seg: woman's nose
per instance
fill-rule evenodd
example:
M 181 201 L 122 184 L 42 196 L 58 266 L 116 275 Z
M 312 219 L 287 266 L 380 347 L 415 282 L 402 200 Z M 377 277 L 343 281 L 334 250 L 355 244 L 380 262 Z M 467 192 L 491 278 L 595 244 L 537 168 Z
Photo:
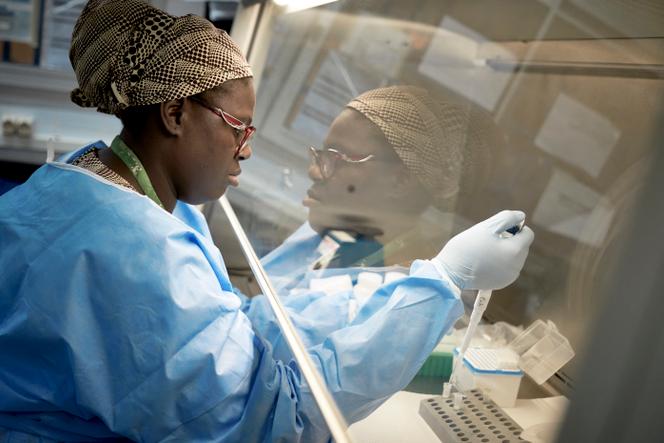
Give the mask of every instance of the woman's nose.
M 252 154 L 252 150 L 250 145 L 251 144 L 247 143 L 240 150 L 238 154 L 238 160 L 242 161 L 250 158 Z
M 324 177 L 320 168 L 317 162 L 312 159 L 309 164 L 308 171 L 308 175 L 311 180 L 316 181 L 323 181 Z

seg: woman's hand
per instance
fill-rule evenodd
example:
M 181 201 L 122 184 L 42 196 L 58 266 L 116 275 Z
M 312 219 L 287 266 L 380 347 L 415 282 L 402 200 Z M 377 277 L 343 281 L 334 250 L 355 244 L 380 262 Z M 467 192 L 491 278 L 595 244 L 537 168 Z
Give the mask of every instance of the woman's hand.
M 521 211 L 504 210 L 488 219 L 473 226 L 450 239 L 440 253 L 431 260 L 440 272 L 444 272 L 454 284 L 461 289 L 478 290 L 483 289 L 487 290 L 502 289 L 516 280 L 523 266 L 531 244 L 534 238 L 534 233 L 529 227 L 525 226 L 514 235 L 504 234 L 507 229 L 520 225 L 525 219 L 525 213 Z

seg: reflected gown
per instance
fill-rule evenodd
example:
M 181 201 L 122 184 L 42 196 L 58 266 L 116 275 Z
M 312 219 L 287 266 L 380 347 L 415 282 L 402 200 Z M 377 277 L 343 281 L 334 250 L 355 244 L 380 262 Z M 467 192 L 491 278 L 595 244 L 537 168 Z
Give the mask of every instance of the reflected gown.
M 170 215 L 147 198 L 63 161 L 43 165 L 27 182 L 0 197 L 0 356 L 0 441 L 53 441 L 111 441 L 126 438 L 138 441 L 328 441 L 330 436 L 295 361 L 274 359 L 271 341 L 262 335 L 264 317 L 233 291 L 220 251 L 213 245 L 203 217 L 193 208 L 180 202 Z M 354 326 L 340 327 L 307 349 L 348 421 L 358 420 L 408 382 L 447 329 L 462 312 L 458 298 L 427 261 L 414 264 L 409 278 L 379 290 L 380 306 Z M 88 146 L 68 158 L 80 155 Z

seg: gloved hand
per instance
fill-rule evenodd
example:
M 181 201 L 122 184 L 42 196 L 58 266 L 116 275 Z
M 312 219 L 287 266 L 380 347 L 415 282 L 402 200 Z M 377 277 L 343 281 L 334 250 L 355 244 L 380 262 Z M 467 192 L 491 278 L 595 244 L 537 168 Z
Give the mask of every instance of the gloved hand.
M 490 218 L 473 226 L 450 239 L 440 253 L 431 260 L 438 270 L 445 273 L 453 283 L 461 289 L 484 290 L 502 289 L 516 280 L 523 266 L 528 253 L 529 247 L 534 238 L 534 232 L 525 225 L 519 233 L 501 238 L 501 233 L 525 220 L 525 214 L 521 211 L 514 211 L 504 210 Z

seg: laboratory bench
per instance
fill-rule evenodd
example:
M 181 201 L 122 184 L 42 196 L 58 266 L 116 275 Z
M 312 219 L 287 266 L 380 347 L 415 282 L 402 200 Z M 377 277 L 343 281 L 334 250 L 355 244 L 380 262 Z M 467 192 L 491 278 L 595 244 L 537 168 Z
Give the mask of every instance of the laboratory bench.
M 417 376 L 404 390 L 398 392 L 366 418 L 349 426 L 349 433 L 353 441 L 371 443 L 375 442 L 390 443 L 412 442 L 425 443 L 436 443 L 441 441 L 420 413 L 421 402 L 441 395 L 444 378 L 438 377 Z M 537 437 L 530 440 L 545 443 L 553 441 L 556 425 L 562 421 L 569 401 L 565 396 L 559 395 L 547 384 L 539 386 L 527 377 L 524 377 L 515 406 L 501 409 L 531 437 Z
M 398 392 L 366 418 L 349 426 L 349 433 L 353 441 L 371 443 L 375 442 L 394 443 L 408 442 L 435 443 L 441 441 L 420 413 L 420 406 L 423 401 L 440 397 L 444 382 L 448 380 L 443 377 L 417 375 L 403 390 Z M 539 386 L 528 377 L 524 377 L 519 389 L 518 398 L 514 407 L 502 408 L 529 436 L 539 436 L 539 439 L 529 440 L 546 443 L 553 440 L 556 425 L 561 422 L 568 403 L 567 397 L 561 395 L 548 383 Z

